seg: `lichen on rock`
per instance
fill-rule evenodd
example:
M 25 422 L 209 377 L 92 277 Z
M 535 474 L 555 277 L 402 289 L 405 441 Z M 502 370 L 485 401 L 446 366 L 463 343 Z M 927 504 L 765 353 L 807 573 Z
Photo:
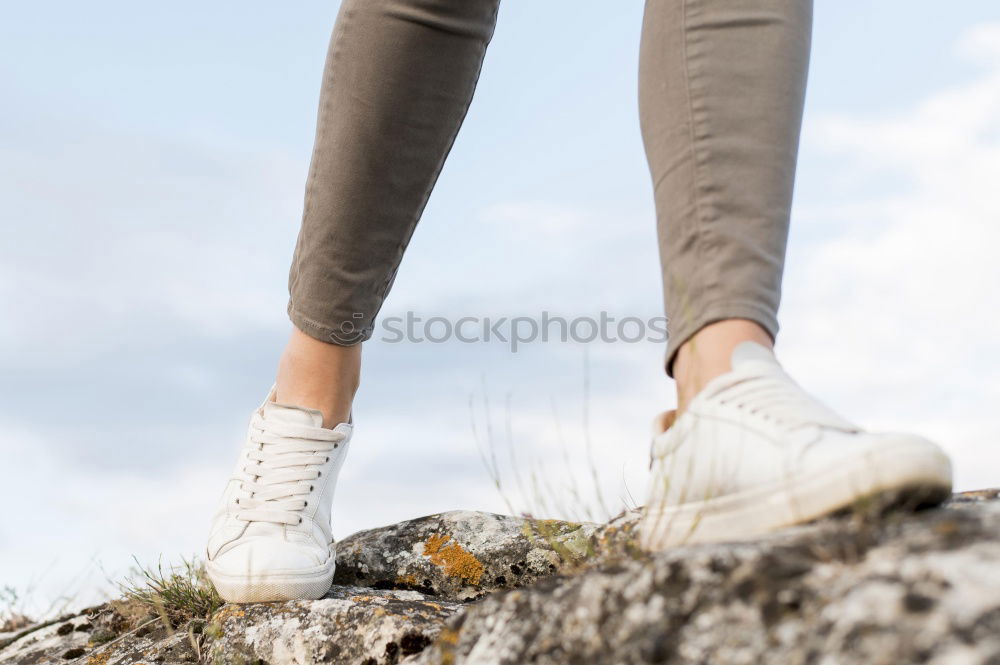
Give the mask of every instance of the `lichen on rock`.
M 455 511 L 420 518 L 354 534 L 337 544 L 337 569 L 333 583 L 385 588 L 408 589 L 449 600 L 464 601 L 476 599 L 496 590 L 514 588 L 531 583 L 540 578 L 582 564 L 592 552 L 588 551 L 589 543 L 600 527 L 594 523 L 585 525 L 547 520 L 532 520 L 510 516 L 464 511 Z
M 446 576 L 457 577 L 467 584 L 477 585 L 482 577 L 484 570 L 482 563 L 473 555 L 456 542 L 450 543 L 451 535 L 432 534 L 424 544 L 423 555 L 428 557 L 433 564 L 440 566 Z

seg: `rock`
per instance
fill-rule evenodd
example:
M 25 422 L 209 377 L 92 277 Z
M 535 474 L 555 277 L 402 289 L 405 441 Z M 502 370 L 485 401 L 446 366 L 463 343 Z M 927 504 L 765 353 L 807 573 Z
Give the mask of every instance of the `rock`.
M 131 618 L 122 613 L 128 609 L 124 603 L 110 603 L 87 609 L 76 615 L 62 618 L 43 627 L 34 627 L 0 651 L 0 662 L 4 665 L 26 665 L 38 663 L 67 663 L 82 662 L 88 665 L 131 665 L 138 662 L 183 663 L 197 662 L 197 649 L 185 625 L 178 628 L 164 626 L 157 615 L 142 615 L 140 623 L 134 629 L 130 625 Z
M 284 664 L 306 665 L 311 663 L 368 664 L 396 663 L 423 650 L 436 638 L 447 619 L 462 607 L 457 603 L 435 600 L 415 591 L 381 590 L 358 587 L 336 587 L 322 600 L 224 607 L 213 619 L 213 629 L 222 632 L 211 647 L 209 661 L 222 663 L 263 661 L 271 665 Z
M 551 520 L 533 520 L 487 513 L 455 511 L 407 521 L 383 528 L 359 532 L 339 542 L 337 546 L 337 569 L 333 583 L 363 586 L 379 589 L 409 589 L 445 599 L 464 601 L 479 598 L 492 591 L 520 587 L 559 571 L 568 569 L 588 559 L 594 552 L 594 537 L 599 525 L 570 523 Z
M 74 630 L 74 622 L 81 622 L 78 616 L 63 618 L 47 625 L 30 627 L 20 633 L 14 634 L 7 638 L 12 642 L 0 651 L 0 664 L 25 665 L 49 662 L 50 658 L 61 658 L 66 654 L 82 648 L 89 642 L 86 633 Z
M 82 658 L 79 662 L 84 665 L 131 665 L 160 663 L 166 665 L 185 665 L 199 662 L 199 648 L 188 630 L 188 626 L 183 626 L 176 630 L 167 630 L 161 624 L 153 630 L 136 634 L 126 634 L 122 640 L 85 652 L 86 658 Z
M 897 665 L 905 662 L 938 665 L 994 665 L 1000 661 L 1000 502 L 986 500 L 996 495 L 953 502 L 948 508 L 907 515 L 890 515 L 885 520 L 837 519 L 750 543 L 685 547 L 639 560 L 624 560 L 575 576 L 555 576 L 526 589 L 495 594 L 454 617 L 433 645 L 412 662 L 489 665 L 507 663 L 614 663 L 835 665 Z
M 935 665 L 998 665 L 1000 659 L 1000 491 L 988 490 L 957 495 L 941 508 L 914 513 L 896 512 L 876 518 L 859 511 L 750 542 L 684 547 L 650 557 L 634 547 L 635 512 L 623 514 L 606 525 L 560 523 L 469 512 L 444 513 L 356 534 L 339 543 L 336 583 L 325 598 L 315 601 L 225 606 L 211 617 L 169 627 L 156 615 L 137 613 L 125 603 L 107 604 L 6 636 L 0 642 L 0 664 L 77 663 L 89 665 L 211 663 L 285 665 L 314 663 L 496 665 L 519 663 L 640 663 L 736 665 L 880 665 L 912 663 Z

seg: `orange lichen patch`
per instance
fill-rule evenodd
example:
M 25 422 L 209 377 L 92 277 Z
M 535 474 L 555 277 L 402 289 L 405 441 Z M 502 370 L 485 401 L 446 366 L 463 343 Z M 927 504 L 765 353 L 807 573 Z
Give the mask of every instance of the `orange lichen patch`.
M 355 595 L 350 598 L 351 602 L 368 604 L 371 603 L 376 603 L 376 605 L 371 611 L 373 616 L 377 617 L 382 616 L 391 616 L 394 614 L 379 606 L 386 600 L 383 597 L 371 595 Z
M 432 534 L 425 543 L 423 554 L 429 557 L 432 563 L 441 567 L 446 575 L 460 578 L 473 585 L 478 583 L 484 571 L 483 565 L 469 552 L 456 543 L 445 545 L 452 539 L 450 535 Z
M 430 607 L 438 611 L 442 611 L 442 606 L 437 603 L 429 601 L 424 601 L 422 605 Z
M 223 623 L 228 619 L 232 617 L 244 617 L 246 613 L 242 610 L 238 610 L 238 606 L 226 605 L 216 613 L 213 618 L 217 623 Z
M 415 575 L 411 574 L 397 576 L 396 584 L 400 585 L 413 586 L 418 586 L 419 583 Z
M 86 665 L 106 665 L 110 655 L 109 651 L 106 651 L 96 654 L 90 656 L 86 662 Z

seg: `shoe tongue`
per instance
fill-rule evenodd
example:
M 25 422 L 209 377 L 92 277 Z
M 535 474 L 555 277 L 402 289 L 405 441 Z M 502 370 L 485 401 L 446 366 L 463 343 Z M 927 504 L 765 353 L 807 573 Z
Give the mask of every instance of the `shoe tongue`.
M 277 421 L 291 424 L 295 424 L 316 427 L 322 427 L 323 423 L 323 415 L 319 410 L 311 409 L 268 401 L 263 405 L 263 415 L 265 420 Z
M 734 370 L 743 364 L 750 363 L 761 362 L 777 366 L 779 365 L 774 355 L 773 351 L 762 345 L 751 341 L 744 341 L 737 345 L 732 352 L 731 357 L 731 365 Z

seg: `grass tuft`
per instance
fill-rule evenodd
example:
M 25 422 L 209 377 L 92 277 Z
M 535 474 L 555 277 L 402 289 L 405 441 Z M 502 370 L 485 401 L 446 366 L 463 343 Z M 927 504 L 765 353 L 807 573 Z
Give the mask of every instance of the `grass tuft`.
M 207 619 L 224 604 L 208 577 L 203 564 L 196 559 L 181 559 L 181 564 L 165 568 L 160 560 L 155 567 L 142 565 L 137 561 L 132 575 L 118 585 L 125 599 L 155 612 L 170 628 L 175 628 L 192 619 Z

